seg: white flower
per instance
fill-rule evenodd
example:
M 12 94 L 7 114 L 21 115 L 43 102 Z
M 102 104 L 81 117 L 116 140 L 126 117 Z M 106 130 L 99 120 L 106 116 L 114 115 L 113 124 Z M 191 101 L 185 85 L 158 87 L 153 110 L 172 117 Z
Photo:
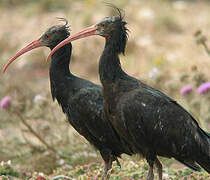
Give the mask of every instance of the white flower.
M 137 164 L 135 162 L 131 160 L 130 163 L 135 166 Z
M 44 175 L 44 173 L 40 172 L 39 171 L 38 175 L 43 177 Z
M 142 9 L 138 12 L 138 16 L 139 18 L 143 18 L 149 20 L 154 18 L 154 13 L 152 9 L 148 8 L 144 8 Z
M 1 161 L 0 165 L 3 166 L 4 166 L 5 162 L 4 164 L 4 161 Z
M 44 99 L 43 96 L 42 96 L 39 94 L 37 94 L 34 98 L 33 100 L 35 104 L 36 103 L 39 102 L 39 101 Z
M 157 67 L 156 67 L 152 68 L 152 69 L 149 73 L 149 75 L 148 73 L 149 78 L 153 78 L 155 76 L 159 73 L 159 71 Z
M 168 178 L 170 176 L 166 173 L 163 173 L 163 178 Z
M 7 163 L 9 165 L 11 165 L 11 160 L 8 160 Z
M 64 159 L 60 159 L 58 163 L 59 165 L 63 165 L 65 163 Z

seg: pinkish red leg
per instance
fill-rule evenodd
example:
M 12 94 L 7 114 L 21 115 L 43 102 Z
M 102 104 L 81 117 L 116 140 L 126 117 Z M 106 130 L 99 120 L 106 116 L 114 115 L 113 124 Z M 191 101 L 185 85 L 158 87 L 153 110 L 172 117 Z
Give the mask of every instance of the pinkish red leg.
M 153 168 L 154 167 L 150 166 L 149 172 L 147 176 L 147 179 L 145 180 L 154 180 L 154 177 Z
M 162 180 L 162 165 L 160 161 L 159 161 L 157 157 L 155 160 L 155 165 L 156 165 L 159 178 L 159 180 Z
M 109 179 L 108 175 L 108 171 L 111 169 L 112 165 L 112 159 L 110 158 L 111 159 L 107 162 L 105 162 L 105 164 L 104 171 L 102 176 L 102 180 L 108 180 Z

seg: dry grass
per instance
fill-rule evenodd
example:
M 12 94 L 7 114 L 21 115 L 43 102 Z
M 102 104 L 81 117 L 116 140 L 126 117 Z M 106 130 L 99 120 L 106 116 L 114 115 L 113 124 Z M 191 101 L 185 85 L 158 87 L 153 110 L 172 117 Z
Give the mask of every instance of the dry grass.
M 121 56 L 121 62 L 124 70 L 130 74 L 142 80 L 163 91 L 177 100 L 193 113 L 197 119 L 204 119 L 210 117 L 209 112 L 210 104 L 206 105 L 207 96 L 201 97 L 197 95 L 196 88 L 190 102 L 188 97 L 183 98 L 180 94 L 180 88 L 186 84 L 192 84 L 197 88 L 196 84 L 202 82 L 197 76 L 203 76 L 207 82 L 210 78 L 209 70 L 210 68 L 210 58 L 205 52 L 203 47 L 196 45 L 193 35 L 196 30 L 201 29 L 206 36 L 210 36 L 208 32 L 210 25 L 209 21 L 210 17 L 209 4 L 207 1 L 197 1 L 193 2 L 183 1 L 163 1 L 145 0 L 139 1 L 135 0 L 130 2 L 117 0 L 116 5 L 124 9 L 126 14 L 125 18 L 128 23 L 128 27 L 130 31 L 129 40 L 126 51 L 126 56 Z M 72 166 L 89 162 L 102 161 L 93 148 L 66 123 L 65 117 L 56 103 L 52 102 L 49 88 L 48 67 L 44 60 L 49 52 L 48 48 L 41 48 L 26 54 L 13 63 L 5 74 L 0 76 L 0 99 L 7 95 L 12 97 L 13 108 L 17 108 L 29 124 L 52 146 L 54 146 L 57 151 L 62 153 L 64 157 L 62 158 L 50 153 L 43 144 L 34 137 L 21 122 L 16 115 L 10 112 L 0 111 L 0 141 L 1 145 L 0 154 L 0 161 L 11 159 L 21 169 L 41 171 L 49 174 L 56 167 L 62 166 L 67 164 Z M 19 0 L 15 6 L 8 7 L 8 3 L 0 3 L 0 9 L 1 13 L 0 22 L 1 27 L 0 36 L 0 66 L 2 67 L 15 52 L 33 40 L 37 39 L 43 32 L 51 26 L 58 23 L 55 17 L 64 17 L 68 19 L 73 33 L 97 22 L 102 18 L 113 14 L 113 11 L 100 2 L 92 0 L 80 1 L 66 0 L 62 0 L 62 5 L 56 5 L 56 1 L 49 5 L 49 1 L 46 0 L 41 3 L 36 3 L 33 1 L 24 5 Z M 73 55 L 71 65 L 71 70 L 77 75 L 95 82 L 99 83 L 97 63 L 104 46 L 104 39 L 97 37 L 93 37 L 85 40 L 81 40 L 73 43 Z M 39 93 L 43 98 L 41 101 L 34 103 L 34 97 Z M 153 68 L 158 68 L 158 72 L 151 78 L 149 74 Z M 183 80 L 183 76 L 188 78 Z M 198 105 L 201 109 L 196 109 Z M 195 65 L 198 69 L 195 71 Z M 48 169 L 44 168 L 49 165 Z M 204 128 L 208 129 L 208 125 Z

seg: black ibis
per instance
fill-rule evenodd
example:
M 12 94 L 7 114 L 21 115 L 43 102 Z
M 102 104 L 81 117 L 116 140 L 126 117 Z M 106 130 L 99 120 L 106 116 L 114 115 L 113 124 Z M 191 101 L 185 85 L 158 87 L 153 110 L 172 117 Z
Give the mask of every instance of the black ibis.
M 157 156 L 161 156 L 169 158 L 174 158 L 188 167 L 194 170 L 200 171 L 200 166 L 210 173 L 210 135 L 201 129 L 195 119 L 181 106 L 177 102 L 158 90 L 151 87 L 125 73 L 121 67 L 119 56 L 120 53 L 124 54 L 125 49 L 128 38 L 128 31 L 126 27 L 126 23 L 120 9 L 116 8 L 119 12 L 117 16 L 109 17 L 104 18 L 98 23 L 85 29 L 66 39 L 54 48 L 51 52 L 50 56 L 58 49 L 64 45 L 74 40 L 94 35 L 99 35 L 105 38 L 105 47 L 100 58 L 99 67 L 99 73 L 101 82 L 103 87 L 104 109 L 106 115 L 122 140 L 127 142 L 128 147 L 132 152 L 143 155 L 146 159 L 150 167 L 147 180 L 154 180 L 153 167 L 154 163 L 157 166 L 158 170 L 159 179 L 162 180 L 162 166 L 157 157 Z
M 122 153 L 131 154 L 130 151 L 124 143 L 127 143 L 121 140 L 109 121 L 105 118 L 103 108 L 103 100 L 101 90 L 101 86 L 95 84 L 87 80 L 77 77 L 70 72 L 69 67 L 70 60 L 72 49 L 71 43 L 68 43 L 53 55 L 51 61 L 49 72 L 52 98 L 57 100 L 63 111 L 66 115 L 70 124 L 74 127 L 76 131 L 87 139 L 100 153 L 105 163 L 104 174 L 103 176 L 106 177 L 108 171 L 112 166 L 112 162 L 116 160 L 119 166 L 120 166 L 118 159 Z M 65 19 L 66 24 L 54 26 L 48 29 L 39 39 L 34 41 L 19 51 L 12 57 L 2 71 L 5 72 L 9 65 L 17 58 L 23 54 L 33 49 L 44 46 L 48 47 L 52 49 L 63 40 L 70 36 L 68 25 L 67 24 L 68 23 Z

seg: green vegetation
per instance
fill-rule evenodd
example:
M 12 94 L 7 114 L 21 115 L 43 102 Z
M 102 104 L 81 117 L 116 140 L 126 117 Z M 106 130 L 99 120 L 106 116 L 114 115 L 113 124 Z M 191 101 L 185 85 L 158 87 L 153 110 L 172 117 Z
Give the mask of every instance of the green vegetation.
M 12 167 L 13 166 L 3 165 L 5 166 L 0 166 L 0 173 L 3 175 L 15 178 L 27 179 L 31 178 L 36 179 L 43 178 L 42 180 L 58 179 L 62 177 L 73 178 L 80 180 L 91 179 L 96 179 L 101 177 L 102 169 L 101 165 L 98 163 L 88 163 L 90 164 L 82 165 L 76 165 L 74 168 L 70 166 L 64 166 L 55 170 L 49 175 L 47 175 L 41 172 L 25 173 L 16 172 Z M 145 179 L 147 171 L 148 171 L 148 166 L 143 161 L 139 162 L 132 161 L 127 159 L 127 161 L 121 161 L 122 166 L 120 169 L 115 162 L 113 165 L 113 169 L 110 171 L 109 176 L 110 174 L 112 180 L 119 180 L 123 179 L 128 180 L 134 180 Z M 169 179 L 178 180 L 182 179 L 199 180 L 206 180 L 210 177 L 209 176 L 206 172 L 203 171 L 198 173 L 193 171 L 186 168 L 178 170 L 170 169 L 169 170 L 166 166 L 164 169 L 163 175 L 164 179 Z M 154 178 L 158 178 L 156 174 Z

